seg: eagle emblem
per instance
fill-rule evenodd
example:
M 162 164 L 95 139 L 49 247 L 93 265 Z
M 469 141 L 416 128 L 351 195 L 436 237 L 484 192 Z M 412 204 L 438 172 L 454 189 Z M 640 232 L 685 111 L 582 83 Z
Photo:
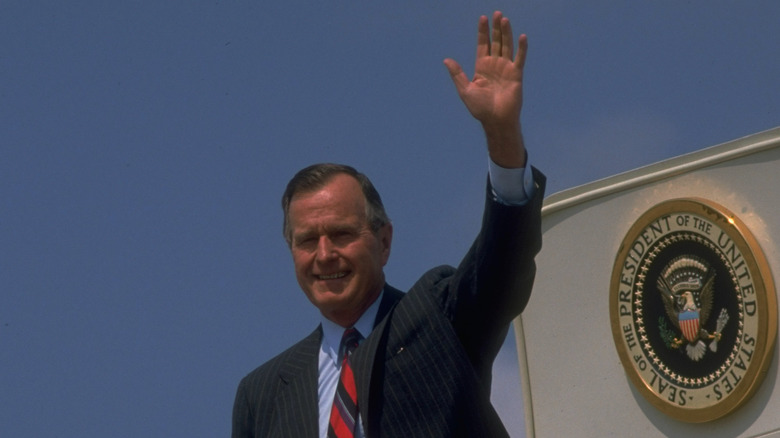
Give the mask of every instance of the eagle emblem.
M 716 325 L 716 330 L 711 334 L 703 327 L 709 319 L 713 306 L 713 294 L 715 274 L 705 260 L 692 255 L 684 255 L 672 259 L 662 271 L 657 280 L 657 287 L 663 301 L 666 314 L 673 324 L 679 331 L 679 337 L 672 333 L 667 334 L 667 345 L 672 348 L 681 348 L 685 345 L 685 352 L 692 361 L 699 361 L 705 356 L 708 342 L 711 351 L 717 352 L 717 343 L 728 320 L 728 314 L 725 308 L 721 310 Z

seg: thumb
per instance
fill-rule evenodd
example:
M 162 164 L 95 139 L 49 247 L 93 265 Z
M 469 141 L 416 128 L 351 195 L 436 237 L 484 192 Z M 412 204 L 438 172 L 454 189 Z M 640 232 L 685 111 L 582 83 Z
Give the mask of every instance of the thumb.
M 455 60 L 448 58 L 443 61 L 445 65 L 448 70 L 452 80 L 456 88 L 459 92 L 463 90 L 469 84 L 469 80 L 459 64 Z

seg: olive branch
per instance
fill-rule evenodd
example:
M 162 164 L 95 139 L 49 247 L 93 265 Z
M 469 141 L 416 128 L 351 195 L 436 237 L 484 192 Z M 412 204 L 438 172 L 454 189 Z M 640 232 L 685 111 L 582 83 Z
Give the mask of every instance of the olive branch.
M 674 331 L 668 328 L 666 320 L 663 316 L 658 318 L 658 325 L 660 333 L 661 339 L 663 340 L 667 347 L 671 349 L 674 348 L 675 335 Z

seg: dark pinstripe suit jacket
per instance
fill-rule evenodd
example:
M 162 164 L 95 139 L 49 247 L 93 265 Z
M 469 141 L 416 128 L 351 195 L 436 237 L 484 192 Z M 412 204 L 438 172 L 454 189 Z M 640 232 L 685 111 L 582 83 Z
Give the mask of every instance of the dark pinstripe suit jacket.
M 492 366 L 512 319 L 522 311 L 528 301 L 535 273 L 534 255 L 541 249 L 541 207 L 545 177 L 535 171 L 537 191 L 534 199 L 523 207 L 510 207 L 495 202 L 488 196 L 481 232 L 458 268 L 442 266 L 428 272 L 405 294 L 387 285 L 374 329 L 353 355 L 360 409 L 365 431 L 369 437 L 501 437 L 507 433 L 489 400 Z M 312 334 L 247 375 L 239 385 L 233 411 L 233 438 L 256 437 L 316 437 L 318 433 L 317 383 L 318 353 L 322 334 L 319 326 Z

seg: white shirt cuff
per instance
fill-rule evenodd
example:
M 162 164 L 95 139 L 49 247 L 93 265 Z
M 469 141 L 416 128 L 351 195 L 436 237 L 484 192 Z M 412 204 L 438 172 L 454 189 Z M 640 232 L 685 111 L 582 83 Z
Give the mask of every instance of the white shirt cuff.
M 533 196 L 535 192 L 535 186 L 529 160 L 526 158 L 526 167 L 522 168 L 503 168 L 495 163 L 489 158 L 488 168 L 490 181 L 493 189 L 493 193 L 497 201 L 503 204 L 513 206 L 521 206 L 527 203 Z

